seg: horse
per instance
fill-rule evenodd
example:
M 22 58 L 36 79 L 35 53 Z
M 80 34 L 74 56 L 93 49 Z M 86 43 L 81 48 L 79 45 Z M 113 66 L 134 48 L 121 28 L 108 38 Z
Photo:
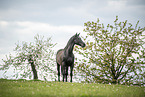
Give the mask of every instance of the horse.
M 57 67 L 58 75 L 58 80 L 60 83 L 60 65 L 61 67 L 61 73 L 63 76 L 63 81 L 64 83 L 64 79 L 67 83 L 68 68 L 69 66 L 70 68 L 70 78 L 71 76 L 70 82 L 72 82 L 72 78 L 73 74 L 72 71 L 73 73 L 74 62 L 74 58 L 73 49 L 75 44 L 81 46 L 82 48 L 85 47 L 85 44 L 80 37 L 79 38 L 80 33 L 78 34 L 76 33 L 75 35 L 70 38 L 67 44 L 64 49 L 61 49 L 57 51 L 56 58 Z

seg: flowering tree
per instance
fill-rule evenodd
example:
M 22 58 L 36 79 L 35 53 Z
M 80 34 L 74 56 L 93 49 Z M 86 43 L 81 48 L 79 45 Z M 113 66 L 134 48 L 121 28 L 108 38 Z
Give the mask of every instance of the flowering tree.
M 145 64 L 145 35 L 143 35 L 145 28 L 142 28 L 138 27 L 138 21 L 135 27 L 134 25 L 134 28 L 132 24 L 127 22 L 127 20 L 124 22 L 118 22 L 118 18 L 117 16 L 115 22 L 114 20 L 114 25 L 112 25 L 108 24 L 106 28 L 104 25 L 100 23 L 99 22 L 99 18 L 97 22 L 90 22 L 90 21 L 84 24 L 85 28 L 84 30 L 87 35 L 83 38 L 86 42 L 86 48 L 84 49 L 77 47 L 76 47 L 75 51 L 79 54 L 83 55 L 83 56 L 82 60 L 77 58 L 77 63 L 76 61 L 78 71 L 80 72 L 86 81 L 91 82 L 109 83 L 118 84 L 116 83 L 125 84 L 143 84 L 145 81 Z
M 56 45 L 51 43 L 51 38 L 44 40 L 44 37 L 38 35 L 34 37 L 35 42 L 34 43 L 30 42 L 29 44 L 26 42 L 22 42 L 22 45 L 18 44 L 16 46 L 15 50 L 16 56 L 14 57 L 10 54 L 5 61 L 4 59 L 3 61 L 4 63 L 0 69 L 3 70 L 7 71 L 7 68 L 8 70 L 10 66 L 13 66 L 15 68 L 14 71 L 15 72 L 13 76 L 17 78 L 18 77 L 25 78 L 29 77 L 29 79 L 31 79 L 33 75 L 33 79 L 38 79 L 38 75 L 42 76 L 40 77 L 46 80 L 47 75 L 53 73 L 52 75 L 55 75 L 55 72 L 52 67 L 54 67 L 54 51 L 51 49 Z

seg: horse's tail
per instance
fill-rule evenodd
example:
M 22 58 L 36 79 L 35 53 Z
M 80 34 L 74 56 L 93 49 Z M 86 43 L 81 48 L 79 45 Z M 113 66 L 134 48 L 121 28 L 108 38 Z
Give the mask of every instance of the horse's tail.
M 57 62 L 57 66 L 58 76 L 58 81 L 60 81 L 60 66 Z
M 62 56 L 61 51 L 64 49 L 61 49 L 57 51 L 56 58 L 57 67 L 58 75 L 58 81 L 60 81 L 60 65 L 62 64 L 60 64 L 62 60 L 61 59 L 61 54 Z

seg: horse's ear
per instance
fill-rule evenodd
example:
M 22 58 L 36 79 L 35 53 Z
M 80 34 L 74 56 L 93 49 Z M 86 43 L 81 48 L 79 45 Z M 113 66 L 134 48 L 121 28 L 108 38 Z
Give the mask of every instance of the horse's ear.
M 79 32 L 78 37 L 80 34 Z
M 76 33 L 75 35 L 76 37 L 80 35 L 80 33 L 78 34 Z
M 77 32 L 75 35 L 76 36 L 78 36 Z

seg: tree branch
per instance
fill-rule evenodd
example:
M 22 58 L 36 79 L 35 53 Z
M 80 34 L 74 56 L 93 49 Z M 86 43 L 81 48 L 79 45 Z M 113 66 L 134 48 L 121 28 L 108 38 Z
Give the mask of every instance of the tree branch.
M 127 52 L 127 54 L 125 55 L 125 58 L 120 62 L 120 65 L 119 68 L 117 69 L 117 77 L 119 77 L 120 76 L 120 74 L 122 72 L 123 68 L 126 63 L 126 59 L 127 57 L 132 51 L 133 50 L 133 45 L 132 48 L 130 49 L 130 51 Z M 123 64 L 122 66 L 121 64 Z M 121 69 L 120 69 L 121 68 Z M 120 70 L 120 71 L 119 71 Z
M 130 66 L 127 71 L 125 71 L 124 75 L 119 79 L 122 80 L 125 76 L 126 78 L 127 73 L 128 73 L 132 66 Z

